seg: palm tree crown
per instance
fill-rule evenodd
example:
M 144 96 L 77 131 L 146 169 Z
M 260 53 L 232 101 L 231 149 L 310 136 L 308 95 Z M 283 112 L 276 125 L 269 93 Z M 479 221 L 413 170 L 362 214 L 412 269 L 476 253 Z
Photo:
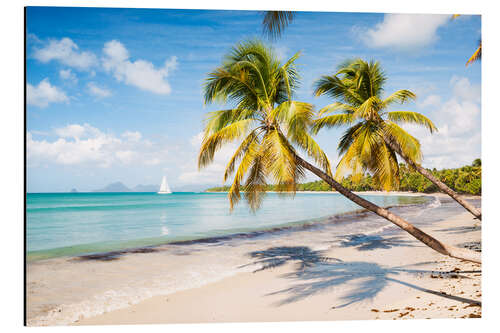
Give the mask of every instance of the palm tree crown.
M 366 171 L 371 172 L 379 185 L 385 190 L 397 189 L 399 185 L 399 166 L 395 151 L 387 144 L 386 139 L 397 145 L 410 158 L 418 163 L 422 158 L 419 141 L 398 125 L 402 123 L 411 123 L 427 127 L 431 133 L 437 129 L 431 121 L 420 113 L 407 111 L 386 111 L 392 104 L 402 104 L 417 97 L 410 90 L 399 90 L 383 99 L 384 85 L 387 79 L 378 62 L 367 62 L 361 59 L 345 61 L 340 65 L 337 73 L 332 76 L 323 76 L 315 84 L 315 96 L 327 95 L 338 101 L 322 108 L 312 130 L 317 133 L 323 127 L 337 127 L 345 125 L 349 126 L 341 138 L 338 149 L 341 159 L 337 167 L 336 178 L 341 179 L 346 173 L 350 172 L 354 181 L 360 180 Z
M 277 185 L 278 191 L 294 193 L 299 180 L 304 176 L 304 169 L 296 160 L 296 148 L 300 149 L 313 159 L 330 175 L 330 166 L 326 155 L 308 133 L 312 124 L 314 114 L 312 105 L 293 100 L 294 92 L 299 83 L 299 75 L 295 66 L 295 61 L 299 56 L 299 52 L 282 64 L 272 50 L 256 39 L 236 45 L 225 58 L 222 65 L 209 74 L 204 86 L 205 103 L 220 102 L 233 106 L 228 109 L 209 113 L 205 123 L 204 137 L 198 159 L 199 168 L 204 167 L 212 162 L 215 154 L 223 145 L 238 140 L 239 146 L 227 164 L 224 176 L 224 182 L 234 174 L 233 180 L 228 194 L 231 208 L 240 200 L 240 190 L 244 189 L 246 198 L 253 210 L 258 209 L 263 198 L 265 187 L 270 180 Z

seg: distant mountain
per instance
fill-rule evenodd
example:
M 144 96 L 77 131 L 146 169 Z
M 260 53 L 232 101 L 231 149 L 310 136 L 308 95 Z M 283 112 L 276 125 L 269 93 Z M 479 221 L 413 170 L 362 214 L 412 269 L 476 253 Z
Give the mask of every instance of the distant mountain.
M 93 192 L 157 192 L 160 186 L 156 185 L 144 185 L 140 184 L 132 188 L 129 188 L 121 182 L 114 182 L 104 187 L 104 188 L 93 190 Z
M 79 191 L 75 188 L 73 188 L 73 190 L 72 188 L 70 192 L 72 193 L 76 193 Z
M 132 192 L 157 192 L 159 189 L 159 185 L 144 185 L 140 184 L 131 189 Z
M 93 192 L 131 192 L 131 190 L 121 182 L 116 182 L 108 185 L 101 189 L 94 190 Z
M 214 184 L 190 184 L 192 185 L 177 186 L 173 186 L 172 188 L 173 192 L 203 192 L 208 188 L 210 188 L 216 186 L 218 186 Z

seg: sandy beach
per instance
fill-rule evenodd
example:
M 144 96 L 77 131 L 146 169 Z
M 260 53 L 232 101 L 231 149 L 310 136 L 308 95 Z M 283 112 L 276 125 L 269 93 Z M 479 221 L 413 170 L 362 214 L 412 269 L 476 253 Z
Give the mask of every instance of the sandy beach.
M 254 271 L 245 271 L 212 283 L 162 296 L 155 296 L 128 307 L 76 321 L 77 325 L 136 324 L 233 322 L 306 321 L 379 319 L 476 318 L 481 317 L 481 266 L 441 255 L 421 244 L 402 231 L 395 236 L 347 246 L 339 246 L 334 242 L 324 250 L 311 249 L 298 241 L 280 247 L 262 248 L 261 252 L 241 263 L 241 267 L 254 266 Z M 481 225 L 468 212 L 462 212 L 423 229 L 443 241 L 453 245 L 476 244 L 481 241 Z

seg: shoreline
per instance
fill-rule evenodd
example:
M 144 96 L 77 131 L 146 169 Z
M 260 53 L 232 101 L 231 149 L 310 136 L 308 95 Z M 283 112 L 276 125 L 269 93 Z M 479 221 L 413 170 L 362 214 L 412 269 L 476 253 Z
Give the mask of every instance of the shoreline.
M 411 250 L 401 258 L 413 256 L 412 248 L 421 246 L 410 239 L 405 241 L 394 227 L 386 221 L 368 212 L 359 212 L 350 216 L 331 217 L 324 223 L 313 223 L 291 230 L 279 230 L 275 233 L 263 233 L 254 237 L 225 238 L 217 241 L 195 242 L 162 245 L 146 251 L 127 251 L 122 254 L 99 255 L 86 258 L 57 258 L 32 263 L 28 267 L 28 288 L 30 313 L 28 321 L 29 326 L 72 324 L 79 321 L 84 323 L 98 317 L 137 306 L 154 298 L 195 290 L 242 274 L 246 276 L 244 280 L 255 278 L 256 274 L 249 274 L 257 267 L 248 254 L 272 248 L 305 250 L 318 256 L 322 251 L 334 252 L 333 258 L 347 250 L 347 258 L 371 258 L 373 254 L 387 247 L 398 253 L 388 252 L 389 256 L 401 257 L 397 249 Z M 457 214 L 457 208 L 453 201 L 438 199 L 423 205 L 406 205 L 393 208 L 412 220 L 419 221 L 419 226 L 434 225 L 435 221 L 448 220 Z M 73 294 L 75 286 L 86 292 L 73 297 L 61 304 L 59 295 Z M 296 262 L 287 260 L 285 266 L 293 265 L 281 274 L 290 274 Z M 298 258 L 297 253 L 285 253 L 285 257 Z M 85 289 L 80 288 L 81 278 L 85 277 Z M 48 299 L 49 304 L 30 301 Z M 60 284 L 64 281 L 74 281 L 73 285 Z M 149 323 L 139 318 L 138 323 Z M 43 285 L 49 281 L 51 287 Z M 373 253 L 369 246 L 375 246 Z M 116 272 L 121 272 L 119 279 Z M 278 266 L 277 271 L 284 269 Z
M 394 196 L 392 195 L 401 196 L 435 196 L 444 198 L 449 197 L 447 194 L 440 192 L 436 192 L 428 193 L 420 192 L 398 191 L 351 191 L 358 195 L 381 195 Z M 310 193 L 312 194 L 316 193 L 321 194 L 337 194 L 342 195 L 336 191 L 296 191 L 295 194 L 306 193 Z M 460 194 L 460 196 L 466 199 L 481 199 L 481 195 L 464 194 Z M 228 191 L 205 191 L 199 193 L 228 193 Z M 290 192 L 266 191 L 266 193 L 292 193 Z M 243 193 L 245 191 L 239 191 Z
M 71 258 L 99 257 L 106 258 L 112 258 L 128 253 L 154 251 L 154 248 L 169 245 L 178 245 L 199 243 L 216 242 L 237 238 L 252 238 L 260 235 L 277 233 L 285 231 L 292 231 L 306 228 L 315 223 L 333 218 L 335 219 L 342 218 L 349 219 L 359 217 L 368 211 L 364 209 L 360 208 L 354 210 L 315 218 L 281 223 L 276 225 L 257 228 L 248 228 L 248 230 L 243 230 L 234 229 L 234 232 L 217 234 L 210 236 L 202 236 L 196 237 L 184 236 L 166 241 L 162 241 L 156 240 L 151 243 L 145 243 L 142 245 L 121 247 L 117 245 L 113 246 L 108 250 L 92 251 L 87 251 L 77 254 L 62 254 L 50 256 L 46 253 L 57 252 L 61 252 L 74 246 L 33 251 L 27 253 L 27 262 L 32 263 L 40 261 L 66 257 Z M 393 192 L 373 191 L 367 191 L 365 192 L 353 192 L 359 194 L 363 194 L 385 196 L 432 197 L 438 197 L 434 194 L 425 195 L 418 193 L 391 191 Z M 318 194 L 330 193 L 334 194 L 339 192 L 302 191 L 297 193 Z M 414 205 L 405 203 L 404 204 L 384 206 L 386 208 L 402 207 Z M 138 242 L 143 241 L 140 239 L 127 241 L 130 242 Z M 416 205 L 425 205 L 427 203 L 419 204 Z M 143 240 L 148 240 L 151 238 L 147 238 Z M 86 244 L 76 246 L 85 246 Z M 270 193 L 278 193 L 276 192 L 267 192 Z M 87 245 L 92 246 L 92 244 Z
M 459 318 L 476 318 L 481 316 L 481 266 L 443 256 L 420 244 L 404 233 L 397 233 L 397 240 L 393 237 L 382 246 L 376 246 L 370 250 L 362 250 L 363 245 L 356 247 L 343 247 L 333 246 L 323 251 L 314 251 L 307 257 L 296 256 L 292 253 L 284 253 L 275 257 L 272 252 L 258 260 L 261 265 L 271 264 L 267 269 L 250 272 L 242 272 L 202 286 L 164 295 L 154 296 L 131 306 L 80 320 L 73 325 L 137 324 L 183 323 L 295 321 L 324 320 Z M 476 221 L 466 212 L 451 216 L 440 223 L 424 228 L 442 240 L 455 245 L 465 242 L 479 242 L 481 235 L 480 228 L 469 229 Z M 281 265 L 272 266 L 272 260 L 285 256 L 285 262 Z M 315 253 L 331 259 L 320 261 L 310 257 Z M 290 249 L 300 248 L 299 244 L 290 244 Z M 457 232 L 463 229 L 468 232 Z

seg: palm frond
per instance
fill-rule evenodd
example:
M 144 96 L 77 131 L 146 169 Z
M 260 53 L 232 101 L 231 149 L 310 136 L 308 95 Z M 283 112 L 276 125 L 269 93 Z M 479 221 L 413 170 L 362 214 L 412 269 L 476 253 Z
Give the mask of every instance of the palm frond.
M 353 113 L 356 108 L 351 105 L 345 103 L 335 102 L 333 103 L 328 105 L 320 109 L 318 113 L 318 116 L 323 116 L 323 115 L 341 111 L 341 112 L 346 113 Z
M 272 119 L 278 120 L 280 122 L 286 127 L 288 132 L 305 131 L 307 127 L 311 124 L 313 120 L 314 114 L 313 106 L 308 103 L 293 101 L 287 101 L 282 103 L 272 110 L 269 116 Z
M 255 142 L 258 138 L 258 133 L 259 128 L 254 130 L 245 138 L 231 158 L 226 167 L 223 179 L 225 183 L 228 178 L 234 171 L 235 166 L 238 162 L 241 157 L 246 155 L 247 151 L 254 149 L 256 144 Z M 252 151 L 247 155 L 251 157 Z
M 372 172 L 375 181 L 384 191 L 397 190 L 399 187 L 399 166 L 395 152 L 391 149 L 380 139 L 379 143 L 375 151 L 374 158 L 371 164 L 368 169 Z
M 323 127 L 330 128 L 339 127 L 345 125 L 349 125 L 354 122 L 354 118 L 353 114 L 347 113 L 343 114 L 339 114 L 331 115 L 320 118 L 315 121 L 311 129 L 314 134 L 317 134 Z
M 347 104 L 351 104 L 355 107 L 361 105 L 364 101 L 362 97 L 356 90 L 356 89 L 349 85 L 343 80 L 336 76 L 323 76 L 314 83 L 314 92 L 315 96 L 326 95 L 335 99 L 339 99 Z
M 379 110 L 380 112 L 382 102 L 381 101 L 377 96 L 370 96 L 358 107 L 355 109 L 353 114 L 352 115 L 354 119 L 361 119 L 365 118 L 373 119 L 374 116 L 378 115 Z
M 280 86 L 284 86 L 286 93 L 286 100 L 292 100 L 293 94 L 292 95 L 293 90 L 297 88 L 299 76 L 294 64 L 295 60 L 299 58 L 301 52 L 298 52 L 290 58 L 280 69 L 279 74 L 281 76 L 278 80 L 278 82 L 283 83 L 277 86 L 277 91 L 284 89 Z M 279 104 L 280 101 L 281 103 L 281 99 L 277 99 Z
M 478 48 L 476 50 L 466 63 L 466 67 L 467 66 L 471 63 L 476 62 L 476 61 L 481 59 L 482 55 L 482 41 L 480 41 L 479 44 Z
M 253 213 L 259 209 L 266 194 L 265 190 L 267 183 L 267 176 L 269 171 L 266 167 L 268 163 L 269 154 L 264 144 L 259 145 L 259 149 L 254 157 L 251 161 L 251 165 L 248 171 L 248 175 L 245 184 L 245 197 Z
M 339 142 L 337 149 L 339 155 L 343 155 L 353 143 L 357 132 L 364 124 L 363 122 L 359 122 L 346 130 L 342 136 Z
M 392 112 L 388 112 L 387 115 L 388 120 L 397 123 L 411 123 L 424 126 L 432 133 L 438 130 L 431 120 L 425 116 L 417 112 L 405 111 L 394 111 Z
M 220 130 L 230 124 L 237 121 L 248 119 L 256 119 L 256 111 L 251 109 L 230 109 L 226 110 L 222 110 L 210 112 L 206 115 L 204 122 L 204 136 L 208 136 Z
M 327 174 L 331 174 L 331 169 L 329 161 L 326 155 L 309 133 L 311 124 L 313 124 L 314 111 L 312 104 L 294 101 L 288 101 L 281 104 L 272 111 L 271 117 L 280 121 L 283 125 L 286 138 L 303 150 L 306 154 L 314 159 Z
M 230 210 L 232 211 L 234 207 L 239 201 L 241 197 L 240 192 L 241 184 L 245 176 L 250 168 L 256 163 L 255 161 L 260 158 L 259 153 L 261 150 L 261 146 L 259 142 L 257 142 L 257 137 L 248 145 L 246 150 L 242 153 L 242 157 L 236 172 L 231 186 L 228 193 L 228 197 L 230 202 Z
M 267 11 L 264 16 L 263 23 L 263 28 L 265 33 L 269 36 L 273 38 L 277 38 L 281 35 L 283 31 L 293 19 L 295 14 L 291 11 Z
M 357 183 L 361 178 L 364 173 L 365 169 L 359 158 L 358 151 L 358 146 L 359 145 L 355 144 L 348 147 L 345 154 L 341 158 L 341 159 L 337 165 L 335 175 L 334 177 L 336 181 L 341 182 L 344 177 L 348 174 L 351 174 L 351 178 L 354 183 Z
M 243 71 L 237 75 L 224 68 L 219 68 L 208 74 L 204 87 L 204 96 L 205 104 L 209 104 L 215 102 L 224 103 L 231 101 L 238 105 L 238 108 L 258 109 L 263 103 L 259 100 L 263 97 L 254 87 L 247 73 Z
M 216 132 L 209 136 L 205 136 L 202 143 L 198 157 L 198 166 L 200 169 L 206 166 L 212 162 L 214 158 L 215 153 L 220 149 L 223 144 L 231 142 L 237 139 L 242 137 L 246 132 L 248 128 L 254 120 L 252 119 L 244 119 L 232 123 L 228 125 Z
M 410 90 L 402 89 L 404 90 L 399 90 L 393 93 L 382 101 L 383 105 L 384 108 L 389 106 L 395 103 L 403 104 L 410 100 L 414 100 L 416 99 L 416 95 L 412 92 Z
M 326 154 L 319 145 L 307 132 L 304 132 L 300 135 L 298 135 L 291 138 L 292 142 L 299 146 L 308 156 L 312 157 L 317 164 L 329 175 L 331 176 L 332 172 L 331 173 L 331 168 L 329 160 Z
M 417 163 L 421 161 L 423 156 L 420 147 L 420 142 L 414 137 L 395 123 L 388 120 L 384 125 L 384 133 L 389 141 L 397 145 L 402 151 L 405 156 L 410 159 Z
M 277 130 L 269 131 L 263 140 L 263 146 L 265 146 L 267 156 L 266 160 L 269 173 L 277 187 L 278 192 L 286 192 L 295 193 L 298 182 L 304 175 L 303 167 L 297 164 L 295 156 L 296 154 L 294 149 L 288 142 L 284 135 Z

